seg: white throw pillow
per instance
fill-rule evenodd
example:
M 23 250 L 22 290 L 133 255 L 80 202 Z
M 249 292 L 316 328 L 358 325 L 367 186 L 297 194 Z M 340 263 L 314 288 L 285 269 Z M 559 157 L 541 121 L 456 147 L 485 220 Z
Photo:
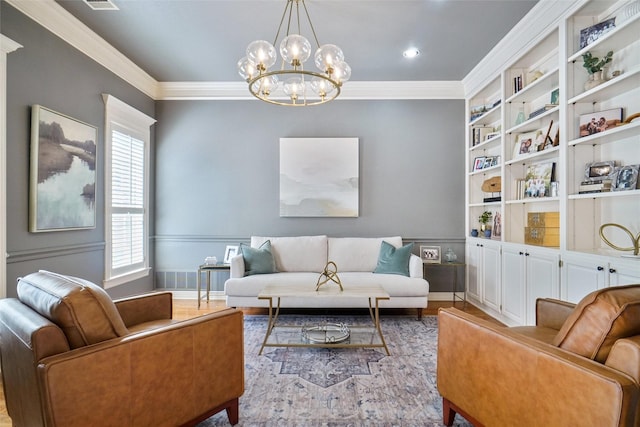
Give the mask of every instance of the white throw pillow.
M 394 237 L 374 238 L 328 238 L 328 260 L 336 263 L 338 269 L 338 273 L 347 271 L 352 272 L 372 272 L 375 270 L 380 252 L 382 241 L 385 241 L 397 248 L 402 247 L 402 239 L 399 235 Z
M 251 246 L 256 248 L 266 241 L 270 239 L 272 252 L 276 263 L 276 267 L 279 272 L 314 272 L 321 273 L 327 262 L 327 236 L 323 235 L 319 236 L 274 237 L 251 236 Z

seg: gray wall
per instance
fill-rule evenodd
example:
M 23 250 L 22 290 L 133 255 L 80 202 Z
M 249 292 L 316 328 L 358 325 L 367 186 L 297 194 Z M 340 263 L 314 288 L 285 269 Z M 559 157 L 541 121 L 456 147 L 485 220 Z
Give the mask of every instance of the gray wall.
M 80 276 L 100 284 L 104 277 L 104 124 L 104 105 L 100 94 L 109 93 L 151 116 L 155 115 L 154 101 L 2 1 L 0 8 L 2 33 L 24 47 L 8 55 L 7 82 L 7 250 L 9 255 L 7 269 L 7 296 L 15 296 L 16 278 L 40 269 L 48 269 L 62 273 Z M 29 186 L 30 109 L 31 104 L 39 104 L 98 127 L 98 149 L 96 201 L 97 221 L 96 228 L 91 230 L 32 233 L 28 232 Z M 154 287 L 151 277 L 111 289 L 109 293 L 115 297 L 148 291 Z
M 408 100 L 404 101 L 336 101 L 326 105 L 304 108 L 279 107 L 255 101 L 166 101 L 157 103 L 156 152 L 156 257 L 157 287 L 190 288 L 194 286 L 196 267 L 210 254 L 221 259 L 226 245 L 246 242 L 251 235 L 269 235 L 280 236 L 326 234 L 332 236 L 374 236 L 401 235 L 407 241 L 415 242 L 416 254 L 420 243 L 454 247 L 461 260 L 464 253 L 464 176 L 460 173 L 464 156 L 464 100 Z M 360 146 L 360 214 L 358 218 L 280 218 L 279 213 L 279 141 L 280 137 L 358 137 Z

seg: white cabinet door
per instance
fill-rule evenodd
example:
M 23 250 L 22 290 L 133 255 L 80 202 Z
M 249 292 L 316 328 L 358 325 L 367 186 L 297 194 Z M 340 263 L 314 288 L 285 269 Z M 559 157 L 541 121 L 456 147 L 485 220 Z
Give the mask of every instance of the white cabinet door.
M 525 262 L 524 251 L 522 247 L 505 244 L 502 248 L 502 314 L 520 325 L 524 324 L 525 302 L 524 298 L 525 294 Z
M 500 253 L 500 245 L 490 241 L 481 244 L 482 252 L 482 285 L 483 303 L 490 308 L 500 312 L 501 308 L 501 303 L 500 280 L 501 276 L 500 271 L 501 260 Z
M 609 286 L 618 286 L 630 284 L 640 284 L 640 260 L 610 260 L 608 269 L 609 277 Z
M 536 300 L 539 298 L 554 298 L 558 299 L 560 291 L 559 286 L 560 277 L 559 266 L 560 257 L 559 253 L 539 251 L 527 248 L 524 255 L 526 262 L 526 280 L 525 280 L 527 292 L 526 299 L 526 323 L 530 325 L 534 325 L 536 321 Z
M 481 252 L 482 248 L 479 244 L 472 240 L 467 243 L 466 248 L 466 256 L 467 272 L 466 276 L 467 282 L 467 297 L 478 302 L 482 302 L 482 296 L 480 292 L 481 268 Z
M 602 257 L 579 254 L 564 254 L 562 260 L 562 270 L 561 293 L 560 298 L 570 302 L 577 303 L 586 295 L 593 291 L 607 287 L 608 263 Z

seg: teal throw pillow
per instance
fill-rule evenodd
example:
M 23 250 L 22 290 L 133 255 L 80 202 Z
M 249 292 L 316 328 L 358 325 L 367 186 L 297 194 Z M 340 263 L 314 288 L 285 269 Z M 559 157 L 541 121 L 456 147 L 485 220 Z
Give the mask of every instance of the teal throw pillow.
M 382 242 L 377 265 L 373 273 L 388 274 L 395 274 L 409 276 L 409 262 L 412 251 L 413 243 L 397 248 L 383 240 Z
M 240 244 L 240 251 L 244 259 L 245 269 L 245 275 L 265 274 L 274 273 L 276 272 L 275 260 L 271 251 L 271 244 L 269 240 L 267 240 L 258 248 L 253 248 L 243 243 Z

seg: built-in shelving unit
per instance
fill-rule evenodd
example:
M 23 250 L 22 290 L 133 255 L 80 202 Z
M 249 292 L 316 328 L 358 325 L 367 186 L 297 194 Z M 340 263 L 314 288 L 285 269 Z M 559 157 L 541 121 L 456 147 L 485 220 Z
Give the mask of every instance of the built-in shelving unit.
M 586 135 L 584 121 L 603 112 L 609 117 L 614 109 L 622 109 L 622 120 L 640 110 L 640 0 L 577 0 L 567 6 L 543 32 L 534 35 L 491 77 L 477 80 L 489 82 L 471 93 L 467 100 L 466 218 L 468 231 L 479 227 L 478 216 L 488 210 L 500 221 L 495 223 L 490 246 L 501 245 L 500 252 L 509 254 L 496 285 L 486 278 L 479 283 L 470 283 L 477 275 L 467 273 L 471 301 L 509 323 L 527 323 L 532 321 L 532 296 L 564 297 L 574 299 L 600 287 L 640 281 L 640 260 L 626 258 L 603 242 L 599 234 L 600 225 L 617 222 L 635 233 L 640 232 L 640 189 L 615 189 L 607 192 L 581 194 L 580 189 L 588 164 L 615 160 L 617 167 L 640 165 L 640 118 L 625 124 L 609 123 L 608 129 Z M 557 243 L 544 247 L 530 244 L 525 235 L 528 217 L 539 212 L 559 216 Z M 589 75 L 583 64 L 583 55 L 588 52 L 600 58 L 609 51 L 613 51 L 613 59 L 605 69 L 605 82 L 590 88 L 586 85 Z M 495 270 L 495 266 L 474 265 L 474 260 L 483 260 L 484 238 L 468 237 L 469 271 Z M 584 47 L 580 47 L 582 31 L 615 16 L 615 26 Z M 527 265 L 548 265 L 553 271 L 548 279 L 554 286 L 539 283 L 527 271 Z M 490 287 L 490 294 L 495 295 L 497 285 L 509 307 L 507 311 L 493 299 L 484 302 L 483 286 Z M 486 179 L 501 180 L 500 200 L 494 201 L 497 194 L 481 191 Z M 611 239 L 621 246 L 629 246 L 628 237 L 620 230 L 611 230 Z M 543 192 L 536 190 L 535 179 L 543 176 L 547 185 Z M 477 167 L 482 157 L 499 158 L 498 162 Z M 516 269 L 513 263 L 519 254 L 529 258 Z M 481 126 L 489 138 L 478 140 L 478 130 Z M 514 295 L 521 297 L 520 314 Z

